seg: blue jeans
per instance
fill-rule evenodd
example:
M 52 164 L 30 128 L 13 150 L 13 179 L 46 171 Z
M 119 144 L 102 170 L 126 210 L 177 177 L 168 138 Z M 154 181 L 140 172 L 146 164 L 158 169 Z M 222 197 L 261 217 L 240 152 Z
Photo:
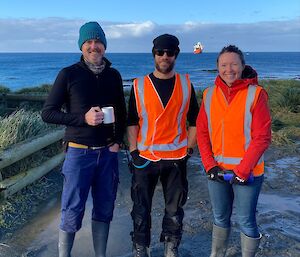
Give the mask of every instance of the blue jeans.
M 264 178 L 263 175 L 259 177 L 255 177 L 253 183 L 246 185 L 238 185 L 234 184 L 217 182 L 217 181 L 208 180 L 208 186 L 212 207 L 214 219 L 214 224 L 220 227 L 226 228 L 230 228 L 230 222 L 234 201 L 238 222 L 240 226 L 241 231 L 246 235 L 250 237 L 255 238 L 259 237 L 259 233 L 256 221 L 256 209 L 258 198 Z
M 107 146 L 99 150 L 83 149 L 70 147 L 69 146 L 63 166 L 62 171 L 64 178 L 64 182 L 61 205 L 61 219 L 60 228 L 64 231 L 71 233 L 76 232 L 81 228 L 85 209 L 86 201 L 91 187 L 93 202 L 92 219 L 97 221 L 109 223 L 112 220 L 114 207 L 119 179 L 118 162 L 118 154 L 114 152 L 110 152 Z

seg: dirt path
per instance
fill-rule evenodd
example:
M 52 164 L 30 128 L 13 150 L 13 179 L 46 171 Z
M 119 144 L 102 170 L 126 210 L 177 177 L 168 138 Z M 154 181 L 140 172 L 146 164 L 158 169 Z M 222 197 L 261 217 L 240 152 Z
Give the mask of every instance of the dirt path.
M 257 256 L 287 257 L 295 257 L 300 256 L 300 198 L 299 194 L 300 182 L 300 160 L 299 156 L 289 157 L 275 157 L 271 155 L 268 159 L 264 186 L 259 200 L 257 217 L 260 228 L 264 236 L 262 240 L 260 250 Z M 184 234 L 180 250 L 181 257 L 205 257 L 210 255 L 211 235 L 211 208 L 209 200 L 205 175 L 201 167 L 200 158 L 196 156 L 190 159 L 188 176 L 189 184 L 189 197 L 185 207 Z M 60 195 L 57 195 L 42 208 L 38 215 L 12 236 L 10 240 L 0 244 L 0 257 L 52 257 L 57 256 L 57 229 L 59 222 Z M 117 257 L 131 256 L 131 242 L 129 234 L 132 228 L 132 224 L 130 216 L 130 210 L 132 205 L 130 197 L 130 188 L 131 176 L 128 171 L 124 152 L 120 156 L 120 182 L 114 215 L 108 243 L 107 257 Z M 72 256 L 92 257 L 93 255 L 90 227 L 91 205 L 91 200 L 89 197 L 82 229 L 77 233 Z M 153 202 L 153 220 L 151 252 L 153 257 L 163 256 L 162 244 L 158 242 L 163 212 L 162 188 L 158 185 Z M 235 257 L 240 256 L 239 234 L 235 219 L 233 216 L 233 229 L 227 256 Z

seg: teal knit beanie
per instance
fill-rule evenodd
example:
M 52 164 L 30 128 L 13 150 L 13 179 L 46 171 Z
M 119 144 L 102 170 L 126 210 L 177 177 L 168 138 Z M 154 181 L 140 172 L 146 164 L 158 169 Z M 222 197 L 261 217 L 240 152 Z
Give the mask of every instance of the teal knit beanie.
M 104 46 L 106 50 L 107 44 L 105 34 L 100 25 L 96 22 L 88 22 L 81 26 L 79 33 L 78 45 L 81 51 L 83 43 L 85 42 L 92 39 L 98 39 Z

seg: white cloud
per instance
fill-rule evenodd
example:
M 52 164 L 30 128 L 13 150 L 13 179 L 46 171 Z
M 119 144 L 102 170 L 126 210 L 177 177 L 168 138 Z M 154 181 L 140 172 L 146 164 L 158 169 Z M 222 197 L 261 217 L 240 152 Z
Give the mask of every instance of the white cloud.
M 131 36 L 136 37 L 140 37 L 146 34 L 150 33 L 155 29 L 155 25 L 154 23 L 150 21 L 145 21 L 147 22 L 140 23 L 136 23 L 116 24 L 104 27 L 108 39 L 113 38 L 111 39 L 118 38 Z
M 205 45 L 205 51 L 211 51 L 218 52 L 225 44 L 235 44 L 245 51 L 300 51 L 300 18 L 292 20 L 261 22 L 256 23 L 238 24 L 203 23 L 190 21 L 176 25 L 159 25 L 151 21 L 128 23 L 105 22 L 101 23 L 108 40 L 108 51 L 113 52 L 150 52 L 152 47 L 152 40 L 158 35 L 164 33 L 175 34 L 180 40 L 180 47 L 182 51 L 192 51 L 192 47 L 195 42 L 200 41 Z M 79 51 L 77 44 L 79 27 L 86 21 L 78 19 L 69 19 L 52 17 L 41 19 L 0 19 L 0 52 L 74 52 Z

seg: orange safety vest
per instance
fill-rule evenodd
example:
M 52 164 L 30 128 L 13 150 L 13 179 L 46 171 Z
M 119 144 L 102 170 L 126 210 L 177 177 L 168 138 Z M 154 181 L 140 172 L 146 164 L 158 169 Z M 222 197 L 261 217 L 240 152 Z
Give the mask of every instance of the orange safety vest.
M 215 86 L 205 89 L 203 96 L 204 104 L 208 120 L 208 126 L 210 139 L 214 158 L 218 164 L 225 169 L 234 169 L 241 161 L 250 144 L 252 137 L 251 133 L 252 115 L 252 111 L 257 101 L 260 92 L 262 88 L 260 86 L 250 85 L 248 87 L 239 91 L 229 105 L 220 87 Z M 264 166 L 263 155 L 251 173 L 255 176 L 260 176 L 264 171 Z
M 188 75 L 181 75 L 176 73 L 174 89 L 172 94 L 165 108 L 149 76 L 135 79 L 133 84 L 139 121 L 139 130 L 137 140 L 137 146 L 141 156 L 149 160 L 156 161 L 163 159 L 179 159 L 186 156 L 187 148 L 187 139 L 186 118 L 189 107 L 191 92 L 191 84 Z

